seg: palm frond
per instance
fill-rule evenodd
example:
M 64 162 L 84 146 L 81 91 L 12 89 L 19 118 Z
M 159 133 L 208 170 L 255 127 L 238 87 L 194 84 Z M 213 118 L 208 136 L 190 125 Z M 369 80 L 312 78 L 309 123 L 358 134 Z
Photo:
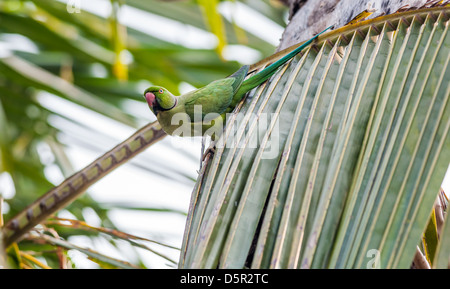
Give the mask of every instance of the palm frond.
M 66 1 L 40 0 L 0 1 L 0 39 L 2 46 L 0 61 L 0 174 L 11 181 L 14 192 L 5 197 L 4 219 L 8 221 L 19 214 L 34 201 L 75 172 L 154 119 L 143 102 L 142 91 L 152 83 L 161 83 L 176 94 L 182 85 L 201 86 L 234 72 L 240 65 L 236 61 L 224 62 L 215 50 L 214 37 L 205 25 L 198 4 L 187 2 L 137 1 L 82 1 L 73 7 Z M 148 183 L 161 185 L 169 183 L 174 186 L 161 193 L 172 196 L 189 190 L 194 184 L 198 154 L 185 147 L 177 147 L 170 141 L 164 141 L 126 167 Z M 78 220 L 86 221 L 86 211 L 90 211 L 104 227 L 116 229 L 120 220 L 112 220 L 115 211 L 149 212 L 163 218 L 185 218 L 186 207 L 166 202 L 134 200 L 118 205 L 115 198 L 104 202 L 98 200 L 98 194 L 93 198 L 91 193 L 102 191 L 105 197 L 115 194 L 98 188 L 77 199 L 60 213 Z M 20 243 L 13 260 L 17 260 L 23 248 L 36 252 L 50 267 L 61 267 L 55 251 L 60 252 L 62 247 L 48 249 L 49 253 L 40 253 L 47 245 L 37 245 L 25 240 Z M 267 56 L 275 49 L 273 45 L 249 32 L 247 45 Z M 162 242 L 169 239 L 171 244 L 180 243 L 181 230 L 175 239 L 169 234 L 149 228 L 144 231 Z M 230 44 L 239 44 L 230 23 L 225 19 L 226 37 Z M 81 155 L 73 156 L 73 149 L 88 151 L 92 158 L 80 163 Z M 137 190 L 148 192 L 144 184 L 139 190 L 129 186 L 122 195 L 138 194 Z M 179 29 L 174 33 L 163 33 L 165 22 Z M 201 40 L 180 36 L 180 29 L 188 34 L 203 36 Z M 60 238 L 68 238 L 74 235 L 68 230 L 61 230 Z M 174 164 L 173 157 L 185 163 L 185 167 Z M 106 132 L 104 122 L 114 129 Z M 102 267 L 107 263 L 93 257 Z M 27 267 L 38 266 L 27 260 Z M 106 9 L 92 9 L 98 5 Z M 19 265 L 13 262 L 9 266 Z
M 199 180 L 192 196 L 192 205 L 180 263 L 181 268 L 364 268 L 374 266 L 384 268 L 409 268 L 413 259 L 450 160 L 449 65 L 450 46 L 448 8 L 443 7 L 392 14 L 345 27 L 328 34 L 276 74 L 267 85 L 259 88 L 247 98 L 235 121 L 230 119 L 223 138 L 224 147 L 219 147 Z

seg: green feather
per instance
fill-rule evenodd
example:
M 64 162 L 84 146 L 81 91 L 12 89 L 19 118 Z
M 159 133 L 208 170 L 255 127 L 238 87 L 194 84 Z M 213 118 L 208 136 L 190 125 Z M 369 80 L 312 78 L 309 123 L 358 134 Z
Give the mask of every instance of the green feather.
M 329 26 L 324 30 L 313 37 L 277 61 L 273 63 L 261 71 L 245 80 L 242 84 L 239 89 L 236 93 L 233 99 L 232 105 L 236 105 L 245 94 L 252 89 L 258 86 L 264 82 L 274 74 L 278 69 L 281 66 L 295 56 L 316 39 L 320 35 L 328 30 L 334 26 Z
M 223 122 L 225 113 L 231 112 L 247 92 L 261 84 L 273 75 L 279 67 L 283 65 L 316 39 L 321 34 L 331 28 L 330 26 L 283 57 L 261 71 L 246 79 L 244 78 L 248 75 L 249 66 L 245 65 L 233 74 L 226 78 L 214 81 L 204 87 L 177 97 L 174 96 L 164 89 L 164 94 L 157 93 L 164 88 L 158 87 L 151 87 L 145 91 L 154 91 L 158 104 L 164 104 L 163 109 L 166 103 L 173 103 L 177 104 L 173 108 L 169 109 L 152 110 L 157 111 L 157 117 L 162 127 L 168 134 L 174 134 L 178 129 L 179 123 L 172 123 L 173 117 L 179 113 L 183 113 L 183 120 L 193 125 L 202 122 L 215 121 L 211 123 Z M 213 125 L 203 124 L 200 131 L 191 132 L 191 136 L 202 135 Z
M 185 99 L 185 110 L 193 122 L 196 119 L 194 114 L 196 107 L 197 110 L 201 109 L 202 120 L 208 121 L 223 113 L 230 106 L 234 93 L 233 83 L 237 82 L 235 78 L 224 78 L 226 79 L 217 80 L 204 87 L 187 94 L 183 95 L 183 99 Z M 215 116 L 210 114 L 213 113 L 217 114 Z

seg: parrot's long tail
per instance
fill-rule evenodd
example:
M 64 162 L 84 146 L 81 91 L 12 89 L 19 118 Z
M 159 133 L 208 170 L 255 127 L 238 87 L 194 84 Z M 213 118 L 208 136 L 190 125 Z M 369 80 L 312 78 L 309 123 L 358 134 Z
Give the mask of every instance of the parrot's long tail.
M 273 75 L 281 65 L 285 64 L 288 61 L 295 56 L 306 47 L 314 41 L 317 37 L 333 27 L 334 26 L 329 26 L 324 30 L 313 37 L 283 57 L 256 74 L 250 77 L 244 81 L 235 95 L 233 99 L 233 104 L 237 104 L 245 94 L 247 92 L 261 84 Z

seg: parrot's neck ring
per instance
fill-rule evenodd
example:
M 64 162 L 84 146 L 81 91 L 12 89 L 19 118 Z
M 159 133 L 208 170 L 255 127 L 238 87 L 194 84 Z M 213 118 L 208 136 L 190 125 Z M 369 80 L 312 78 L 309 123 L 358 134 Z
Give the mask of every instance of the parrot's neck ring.
M 160 107 L 159 111 L 160 110 L 161 111 L 167 111 L 172 109 L 177 105 L 178 99 L 175 99 L 175 102 L 173 106 L 169 108 L 165 109 L 166 108 Z

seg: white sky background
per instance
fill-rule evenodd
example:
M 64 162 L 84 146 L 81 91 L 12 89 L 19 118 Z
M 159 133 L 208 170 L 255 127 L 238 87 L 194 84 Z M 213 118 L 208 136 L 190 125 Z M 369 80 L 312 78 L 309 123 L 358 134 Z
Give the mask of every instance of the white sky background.
M 187 172 L 195 179 L 199 168 L 200 146 L 199 138 L 193 139 L 167 138 L 152 146 L 129 163 L 117 169 L 89 189 L 90 194 L 97 202 L 112 204 L 135 204 L 140 207 L 148 207 L 171 208 L 187 212 L 192 189 L 194 185 L 193 181 L 175 182 L 159 177 L 154 177 L 149 173 L 135 167 L 132 163 L 150 166 L 153 162 L 173 165 Z M 67 153 L 76 171 L 85 167 L 99 156 L 130 136 L 134 129 L 47 93 L 41 93 L 38 100 L 51 110 L 74 119 L 105 134 L 108 138 L 100 137 L 94 132 L 55 116 L 50 119 L 50 123 L 64 132 L 59 138 L 67 147 Z M 214 48 L 217 43 L 215 36 L 208 32 L 160 16 L 147 13 L 125 5 L 120 13 L 120 21 L 125 25 L 162 39 L 192 48 Z M 120 229 L 128 233 L 152 239 L 180 248 L 186 219 L 180 215 L 165 213 L 138 212 L 115 209 L 111 211 L 110 217 Z M 279 41 L 284 28 L 238 2 L 238 7 L 233 7 L 233 3 L 225 2 L 220 5 L 219 11 L 228 19 L 233 12 L 238 25 L 276 46 Z M 127 254 L 120 254 L 107 242 L 97 239 L 93 241 L 89 238 L 79 237 L 70 241 L 111 256 L 131 262 L 135 261 L 136 253 L 125 241 L 120 247 Z M 263 57 L 258 51 L 239 45 L 230 45 L 225 50 L 225 58 L 229 60 L 237 60 L 244 64 L 251 64 Z M 99 0 L 80 0 L 80 9 L 105 17 L 109 16 L 111 9 L 109 1 Z M 168 262 L 142 249 L 138 249 L 146 265 L 151 268 L 167 268 Z M 151 121 L 155 118 L 144 104 L 130 101 L 125 104 L 126 109 Z M 96 268 L 95 264 L 87 259 L 83 254 L 71 250 L 70 254 L 78 268 Z M 57 185 L 64 179 L 56 165 L 49 165 L 46 170 L 46 176 Z M 87 208 L 83 214 L 91 226 L 100 225 L 97 215 Z M 146 243 L 150 247 L 162 251 L 177 262 L 179 252 Z M 448 170 L 443 186 L 446 192 L 450 192 L 450 174 Z M 93 149 L 88 149 L 79 142 L 79 138 L 89 140 L 93 145 Z M 186 83 L 179 87 L 185 91 L 193 88 Z M 48 148 L 42 146 L 41 155 L 45 159 Z M 0 182 L 3 186 L 8 183 L 4 176 L 0 175 Z M 66 211 L 61 211 L 59 216 L 73 217 Z M 0 55 L 12 47 L 0 47 Z M 20 50 L 26 49 L 22 42 Z M 48 155 L 48 164 L 53 161 Z M 172 147 L 178 147 L 178 154 Z M 58 0 L 65 3 L 68 0 Z

